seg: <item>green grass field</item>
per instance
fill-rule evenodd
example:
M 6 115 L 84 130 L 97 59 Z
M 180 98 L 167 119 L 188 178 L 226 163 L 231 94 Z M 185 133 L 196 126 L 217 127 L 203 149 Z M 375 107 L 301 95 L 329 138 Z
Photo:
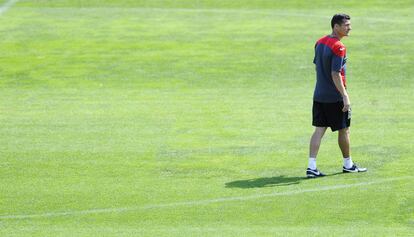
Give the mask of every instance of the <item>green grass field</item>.
M 414 236 L 413 136 L 414 132 L 414 46 L 414 1 L 313 1 L 145 0 L 20 0 L 0 14 L 0 236 L 286 236 Z M 314 180 L 304 179 L 308 158 L 308 143 L 312 132 L 311 109 L 314 84 L 313 46 L 317 39 L 330 32 L 330 17 L 339 11 L 351 14 L 353 30 L 350 37 L 343 40 L 348 52 L 348 83 L 353 112 L 351 139 L 353 160 L 369 169 L 368 173 L 342 175 L 342 161 L 335 134 L 328 131 L 318 156 L 318 168 L 330 176 Z M 13 1 L 0 0 L 0 7 Z

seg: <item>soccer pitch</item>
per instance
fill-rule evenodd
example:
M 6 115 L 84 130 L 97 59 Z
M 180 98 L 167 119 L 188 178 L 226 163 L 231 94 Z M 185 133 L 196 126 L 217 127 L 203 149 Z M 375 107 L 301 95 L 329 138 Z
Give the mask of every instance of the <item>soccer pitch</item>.
M 302 236 L 414 236 L 413 136 L 414 132 L 414 32 L 414 1 L 316 1 L 138 0 L 20 0 L 0 0 L 0 236 Z M 369 169 L 367 173 L 342 174 L 342 159 L 337 143 L 337 134 L 327 131 L 318 156 L 318 168 L 329 176 L 318 179 L 305 179 L 309 140 L 312 132 L 311 117 L 312 96 L 315 80 L 312 49 L 316 40 L 330 32 L 330 18 L 340 11 L 350 15 L 353 29 L 349 38 L 342 39 L 348 52 L 347 77 L 353 111 L 351 138 L 353 160 Z

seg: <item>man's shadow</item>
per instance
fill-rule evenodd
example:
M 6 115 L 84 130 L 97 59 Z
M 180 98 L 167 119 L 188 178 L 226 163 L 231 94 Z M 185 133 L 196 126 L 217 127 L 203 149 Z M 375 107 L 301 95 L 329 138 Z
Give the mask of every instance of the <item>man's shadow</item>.
M 298 184 L 301 182 L 309 180 L 314 180 L 311 178 L 307 178 L 303 176 L 299 177 L 288 177 L 284 175 L 280 175 L 280 176 L 273 177 L 257 178 L 255 179 L 239 180 L 226 183 L 225 186 L 227 188 L 245 188 L 243 189 L 252 188 L 261 188 L 270 187 L 285 186 Z M 342 172 L 338 173 L 329 174 L 321 178 L 327 178 L 325 177 L 332 176 L 342 174 Z

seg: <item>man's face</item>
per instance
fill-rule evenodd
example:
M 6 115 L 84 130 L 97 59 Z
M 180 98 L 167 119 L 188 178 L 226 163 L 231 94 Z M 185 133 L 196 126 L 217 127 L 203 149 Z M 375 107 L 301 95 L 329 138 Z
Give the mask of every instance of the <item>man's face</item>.
M 350 20 L 344 20 L 342 24 L 341 25 L 335 24 L 335 28 L 337 33 L 340 37 L 349 36 L 349 34 L 352 28 L 351 29 L 351 24 Z

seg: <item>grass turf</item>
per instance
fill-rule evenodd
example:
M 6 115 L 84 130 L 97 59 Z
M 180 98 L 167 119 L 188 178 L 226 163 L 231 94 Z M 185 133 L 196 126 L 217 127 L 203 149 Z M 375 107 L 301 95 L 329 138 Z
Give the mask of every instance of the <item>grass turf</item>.
M 413 94 L 413 49 L 410 41 L 413 37 L 412 1 L 375 2 L 366 0 L 362 5 L 356 1 L 309 4 L 301 1 L 278 2 L 263 1 L 120 1 L 20 1 L 0 17 L 0 179 L 0 235 L 5 236 L 280 236 L 316 235 L 355 236 L 413 236 L 414 202 L 412 174 Z M 351 14 L 353 26 L 351 37 L 343 40 L 348 48 L 349 89 L 353 106 L 352 141 L 353 159 L 370 168 L 368 173 L 355 175 L 339 175 L 342 163 L 334 134 L 328 133 L 321 148 L 318 164 L 320 169 L 332 176 L 315 180 L 303 180 L 310 133 L 310 109 L 314 83 L 313 46 L 318 38 L 328 33 L 330 16 L 339 9 Z M 47 216 L 18 218 L 33 213 Z M 361 186 L 335 188 L 345 184 Z

